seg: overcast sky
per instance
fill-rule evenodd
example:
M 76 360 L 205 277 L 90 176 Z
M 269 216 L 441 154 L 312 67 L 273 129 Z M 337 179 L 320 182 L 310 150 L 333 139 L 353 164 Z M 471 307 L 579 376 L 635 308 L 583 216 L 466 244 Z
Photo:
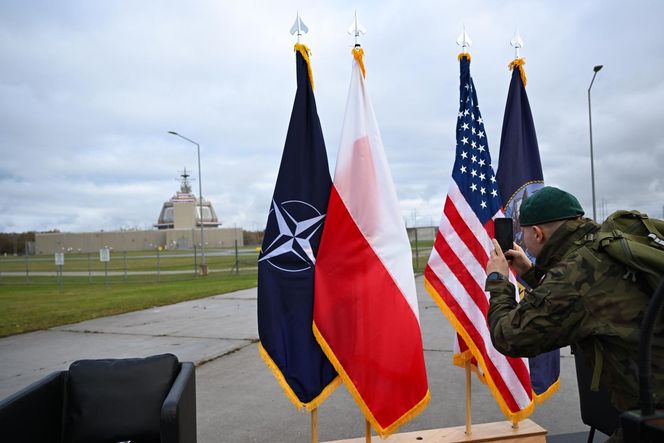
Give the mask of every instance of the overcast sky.
M 664 26 L 664 1 L 453 1 L 383 0 L 356 2 L 270 1 L 4 1 L 0 2 L 0 232 L 36 230 L 89 231 L 152 227 L 163 204 L 178 190 L 178 172 L 185 166 L 197 178 L 196 147 L 166 133 L 171 129 L 201 143 L 203 196 L 211 200 L 224 226 L 264 229 L 295 92 L 294 37 L 288 33 L 298 10 L 310 31 L 302 41 L 311 47 L 318 109 L 333 174 L 350 75 L 352 38 L 347 33 L 355 8 L 368 33 L 362 39 L 369 88 L 403 213 L 408 225 L 437 225 L 453 164 L 459 76 L 456 39 L 464 24 L 473 43 L 471 67 L 495 168 L 497 164 L 503 114 L 510 77 L 507 65 L 515 56 L 509 44 L 517 26 L 525 44 L 521 54 L 526 59 L 527 89 L 534 117 L 546 183 L 575 192 L 588 214 L 592 215 L 587 92 L 595 64 L 604 64 L 592 88 L 593 128 L 598 216 L 620 208 L 637 209 L 662 218 L 664 209 Z

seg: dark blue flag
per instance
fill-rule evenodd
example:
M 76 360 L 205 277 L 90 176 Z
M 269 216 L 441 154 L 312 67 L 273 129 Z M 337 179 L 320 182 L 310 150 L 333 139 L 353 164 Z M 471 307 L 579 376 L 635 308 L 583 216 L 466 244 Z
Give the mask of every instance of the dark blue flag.
M 544 186 L 543 176 L 535 128 L 525 87 L 525 73 L 523 69 L 523 59 L 516 59 L 510 65 L 512 76 L 504 116 L 501 138 L 499 164 L 496 176 L 506 216 L 513 218 L 514 236 L 515 242 L 525 249 L 519 223 L 519 210 L 522 200 Z M 554 393 L 559 388 L 560 360 L 560 353 L 558 349 L 529 359 L 531 382 L 536 401 L 541 402 Z M 519 282 L 519 292 L 523 295 L 523 283 Z
M 340 383 L 335 371 L 316 341 L 312 332 L 315 259 L 325 218 L 331 186 L 327 155 L 315 101 L 307 47 L 297 44 L 295 48 L 297 69 L 297 89 L 278 176 L 268 216 L 264 239 L 258 261 L 258 325 L 261 355 L 274 374 L 290 400 L 299 408 L 315 409 Z

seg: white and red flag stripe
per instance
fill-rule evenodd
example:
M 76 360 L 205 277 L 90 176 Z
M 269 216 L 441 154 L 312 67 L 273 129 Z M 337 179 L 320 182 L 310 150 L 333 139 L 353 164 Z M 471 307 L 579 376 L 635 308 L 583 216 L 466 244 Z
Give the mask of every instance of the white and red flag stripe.
M 494 218 L 503 216 L 501 200 L 491 162 L 483 121 L 480 112 L 475 89 L 470 73 L 470 56 L 463 53 L 460 57 L 460 106 L 457 121 L 457 141 L 455 162 L 439 228 L 425 273 L 425 287 L 457 331 L 459 343 L 455 343 L 455 363 L 459 364 L 469 359 L 477 367 L 480 378 L 487 383 L 503 413 L 511 420 L 517 421 L 527 417 L 533 410 L 533 396 L 527 359 L 505 357 L 493 347 L 487 322 L 489 300 L 484 288 L 486 277 L 485 268 L 493 246 Z
M 429 399 L 410 246 L 374 113 L 366 88 L 361 48 L 356 48 L 341 140 L 327 214 L 315 268 L 314 335 L 369 422 L 381 436 L 389 435 L 424 409 Z

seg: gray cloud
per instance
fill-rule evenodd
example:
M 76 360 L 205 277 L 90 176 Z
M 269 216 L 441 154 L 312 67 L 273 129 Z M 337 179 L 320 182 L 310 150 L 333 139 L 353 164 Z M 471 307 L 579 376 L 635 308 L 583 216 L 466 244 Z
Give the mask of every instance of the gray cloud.
M 177 171 L 186 166 L 197 179 L 195 147 L 166 133 L 173 129 L 201 143 L 203 195 L 212 200 L 224 224 L 260 230 L 265 222 L 295 93 L 294 42 L 288 31 L 298 8 L 311 31 L 304 39 L 311 46 L 318 107 L 333 173 L 349 80 L 352 39 L 345 33 L 356 7 L 355 3 L 323 2 L 303 7 L 299 2 L 223 2 L 203 0 L 184 5 L 180 2 L 31 1 L 0 4 L 0 53 L 4 63 L 0 76 L 0 212 L 0 231 L 47 230 L 83 231 L 137 226 L 147 228 L 155 222 L 162 204 L 177 190 Z M 359 16 L 370 32 L 363 38 L 368 83 L 403 212 L 408 223 L 427 224 L 438 221 L 453 162 L 455 121 L 458 104 L 458 70 L 456 38 L 464 22 L 474 42 L 472 69 L 495 167 L 497 163 L 503 113 L 510 75 L 506 67 L 514 54 L 508 43 L 517 25 L 524 40 L 529 97 L 534 114 L 546 182 L 573 191 L 591 213 L 587 91 L 594 64 L 605 64 L 593 87 L 593 118 L 597 199 L 607 212 L 626 206 L 662 216 L 664 197 L 664 138 L 658 129 L 664 106 L 661 49 L 664 31 L 659 23 L 664 8 L 659 2 L 642 0 L 626 5 L 617 1 L 499 2 L 370 1 L 359 6 Z

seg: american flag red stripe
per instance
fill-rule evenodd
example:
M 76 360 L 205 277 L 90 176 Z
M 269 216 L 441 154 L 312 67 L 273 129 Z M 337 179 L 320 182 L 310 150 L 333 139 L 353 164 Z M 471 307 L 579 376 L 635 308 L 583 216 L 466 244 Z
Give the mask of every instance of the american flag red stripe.
M 459 281 L 465 289 L 468 295 L 477 306 L 483 311 L 488 311 L 488 302 L 483 289 L 470 273 L 468 268 L 460 261 L 459 257 L 455 255 L 444 236 L 437 236 L 434 244 L 434 248 L 439 257 L 446 257 L 446 265 L 456 276 Z
M 453 299 L 445 286 L 433 273 L 430 268 L 426 268 L 425 275 L 427 282 L 434 286 L 435 290 L 444 297 L 450 297 L 448 306 L 454 315 L 462 324 L 469 325 L 466 330 L 471 342 L 475 343 L 481 354 L 479 361 L 485 362 L 486 373 L 483 374 L 486 380 L 487 375 L 491 379 L 500 395 L 503 399 L 509 411 L 518 411 L 521 409 L 515 400 L 515 396 L 511 395 L 510 390 L 493 361 L 487 354 L 485 344 L 481 333 L 473 326 L 472 322 L 466 315 L 466 311 Z
M 494 218 L 503 216 L 501 201 L 498 192 L 474 85 L 469 71 L 470 57 L 461 57 L 460 62 L 461 67 L 460 106 L 457 123 L 457 141 L 455 162 L 439 228 L 425 273 L 425 286 L 457 331 L 456 349 L 470 351 L 472 358 L 465 353 L 457 355 L 478 365 L 479 372 L 490 388 L 503 413 L 512 420 L 519 420 L 528 416 L 534 408 L 533 397 L 527 359 L 505 357 L 493 347 L 487 322 L 489 303 L 488 295 L 484 290 L 486 275 L 485 269 L 493 246 Z
M 498 402 L 506 416 L 513 418 L 522 418 L 521 411 L 530 410 L 532 403 L 532 399 L 528 369 L 524 360 L 505 357 L 492 347 L 486 319 L 488 304 L 486 295 L 482 289 L 479 298 L 477 292 L 478 284 L 477 277 L 471 275 L 471 269 L 480 267 L 477 260 L 457 275 L 447 264 L 462 261 L 458 256 L 471 255 L 468 249 L 464 251 L 465 243 L 460 246 L 461 251 L 455 251 L 448 247 L 443 255 L 439 255 L 439 245 L 448 241 L 439 230 L 429 263 L 425 271 L 425 277 L 429 291 L 447 315 L 452 315 L 455 319 L 450 319 L 481 366 L 482 371 Z M 454 232 L 448 233 L 454 243 Z M 462 222 L 463 229 L 468 229 L 467 225 Z M 485 263 L 488 258 L 485 251 Z
M 463 221 L 463 219 L 450 199 L 447 198 L 444 207 L 444 214 L 447 218 L 450 225 L 456 226 L 456 232 L 458 235 L 468 248 L 480 265 L 484 268 L 488 260 L 486 253 L 486 248 L 479 241 L 475 235 L 467 225 Z M 493 222 L 490 223 L 491 232 L 485 227 L 486 232 L 489 237 L 493 236 Z

